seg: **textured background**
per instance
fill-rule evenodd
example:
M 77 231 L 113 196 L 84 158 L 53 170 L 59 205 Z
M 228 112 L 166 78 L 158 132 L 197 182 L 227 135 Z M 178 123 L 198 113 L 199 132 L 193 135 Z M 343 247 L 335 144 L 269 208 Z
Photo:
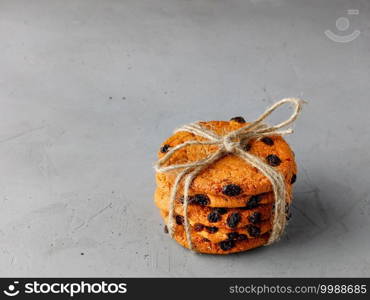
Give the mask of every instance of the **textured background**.
M 0 276 L 370 276 L 370 182 L 369 177 L 370 153 L 369 83 L 370 61 L 370 6 L 368 1 L 270 1 L 218 0 L 182 1 L 178 0 L 116 1 L 10 1 L 0 0 Z M 239 114 L 253 120 L 271 103 L 285 96 L 300 96 L 309 101 L 295 126 L 296 134 L 287 138 L 296 152 L 300 170 L 296 187 L 292 221 L 283 240 L 277 244 L 242 254 L 220 257 L 193 254 L 183 249 L 163 234 L 159 214 L 152 201 L 154 186 L 152 165 L 158 145 L 179 125 L 201 119 L 226 119 Z M 361 35 L 350 43 L 337 43 L 323 33 L 328 29 L 343 36 L 360 29 Z M 338 17 L 348 17 L 351 26 L 342 32 L 343 22 L 336 27 Z M 359 15 L 347 15 L 347 9 L 359 9 Z

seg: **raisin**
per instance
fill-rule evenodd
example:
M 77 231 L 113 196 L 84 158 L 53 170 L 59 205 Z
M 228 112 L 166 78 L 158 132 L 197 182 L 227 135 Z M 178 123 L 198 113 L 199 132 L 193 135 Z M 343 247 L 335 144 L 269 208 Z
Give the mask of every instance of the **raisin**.
M 267 145 L 271 146 L 274 145 L 274 141 L 270 138 L 268 137 L 264 137 L 260 140 Z
M 260 196 L 261 195 L 253 195 L 248 201 L 246 205 L 246 209 L 251 209 L 255 208 L 259 206 Z
M 228 208 L 219 207 L 221 208 L 215 208 L 212 210 L 216 211 L 221 215 L 222 215 L 226 214 L 228 210 L 226 209 Z
M 243 144 L 242 149 L 247 152 L 248 151 L 251 149 L 251 145 L 252 144 L 248 143 L 244 145 Z
M 225 186 L 223 186 L 222 191 L 223 194 L 229 196 L 236 196 L 240 194 L 241 194 L 242 190 L 240 186 L 233 184 L 229 184 Z
M 165 224 L 164 229 L 164 233 L 168 234 L 169 232 L 168 228 Z
M 256 224 L 260 222 L 261 220 L 261 213 L 257 212 L 253 212 L 255 213 L 251 214 L 248 218 L 251 223 Z
M 218 222 L 221 218 L 220 214 L 216 211 L 212 211 L 212 212 L 208 214 L 207 218 L 209 222 L 213 223 Z
M 232 249 L 235 245 L 234 241 L 232 240 L 226 240 L 219 243 L 221 249 L 225 251 Z
M 201 223 L 197 223 L 195 224 L 194 225 L 194 231 L 199 232 L 203 230 L 204 229 L 204 225 L 200 224 Z
M 207 195 L 201 194 L 196 194 L 191 197 L 191 201 L 189 202 L 194 203 L 203 206 L 209 205 L 210 201 Z
M 281 159 L 277 156 L 273 154 L 271 154 L 267 156 L 266 159 L 269 165 L 273 166 L 277 166 L 281 164 Z
M 216 233 L 218 231 L 218 227 L 211 227 L 207 226 L 205 227 L 207 232 L 211 234 L 214 233 Z
M 249 224 L 246 228 L 250 236 L 254 237 L 258 237 L 260 234 L 260 228 L 256 226 L 250 225 Z
M 205 206 L 209 204 L 210 202 L 209 197 L 203 194 L 195 194 L 197 195 L 188 196 L 188 203 L 191 204 L 197 204 L 203 206 Z M 184 196 L 182 195 L 178 200 L 179 202 L 183 204 L 184 202 Z
M 235 239 L 238 241 L 243 241 L 248 239 L 247 235 L 243 234 L 239 234 L 237 238 Z
M 244 118 L 240 116 L 236 116 L 238 117 L 234 117 L 230 119 L 230 121 L 234 121 L 240 123 L 245 123 L 246 122 Z
M 239 235 L 239 233 L 235 232 L 231 232 L 227 234 L 228 239 L 233 240 L 237 239 Z
M 170 145 L 166 144 L 164 145 L 160 148 L 160 152 L 163 153 L 169 152 L 168 151 L 168 150 L 170 147 Z
M 184 221 L 184 217 L 180 215 L 176 215 L 175 220 L 176 220 L 176 224 L 179 225 L 183 225 Z
M 296 174 L 293 174 L 291 179 L 290 183 L 293 184 L 296 182 L 297 176 Z
M 230 228 L 235 228 L 240 221 L 241 219 L 241 217 L 239 213 L 233 213 L 229 215 L 227 219 L 227 223 Z

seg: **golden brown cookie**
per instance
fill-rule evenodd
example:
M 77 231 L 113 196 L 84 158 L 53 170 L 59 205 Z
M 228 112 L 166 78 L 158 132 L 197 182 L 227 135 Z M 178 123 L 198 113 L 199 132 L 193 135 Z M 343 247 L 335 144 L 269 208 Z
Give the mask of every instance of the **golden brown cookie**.
M 256 238 L 262 235 L 271 231 L 272 227 L 271 220 L 269 219 L 256 224 L 250 223 L 243 227 L 235 228 L 211 226 L 207 226 L 203 224 L 199 223 L 192 224 L 190 221 L 190 231 L 192 234 L 196 234 L 203 237 L 208 239 L 214 243 L 220 242 L 227 239 L 249 239 Z M 181 215 L 176 215 L 175 218 L 176 223 L 175 227 L 183 226 L 184 220 Z M 160 210 L 160 212 L 163 219 L 166 224 L 168 219 L 168 212 Z
M 211 165 L 198 175 L 193 181 L 191 186 L 191 190 L 200 193 L 232 198 L 238 196 L 259 194 L 271 191 L 272 187 L 270 182 L 262 173 L 239 157 L 230 154 L 220 159 Z M 289 146 L 281 136 L 276 135 L 256 140 L 252 140 L 246 145 L 241 145 L 244 149 L 272 166 L 284 176 L 286 182 L 294 181 L 297 170 L 294 158 L 294 155 Z M 172 165 L 197 161 L 206 157 L 218 149 L 216 145 L 190 145 L 175 152 L 167 164 Z M 165 141 L 160 148 L 158 155 L 159 158 L 163 157 L 170 148 L 190 140 L 204 141 L 206 139 L 187 132 L 177 132 Z M 200 122 L 201 125 L 221 135 L 240 128 L 248 124 L 235 121 L 210 121 L 208 122 Z M 156 179 L 159 189 L 170 190 L 174 182 L 177 171 L 165 173 L 156 173 Z M 180 190 L 182 190 L 182 184 L 180 184 Z
M 251 202 L 252 203 L 258 202 L 259 205 L 270 204 L 274 202 L 274 195 L 272 192 L 255 195 L 244 195 L 232 198 L 199 193 L 195 191 L 189 190 L 189 196 L 190 194 L 189 200 L 194 204 L 198 203 L 202 206 L 217 207 L 240 208 L 238 207 L 249 207 Z M 157 188 L 154 196 L 157 206 L 164 209 L 164 208 L 169 206 L 170 189 L 165 189 Z M 291 184 L 287 183 L 285 185 L 287 193 L 287 202 L 291 204 L 292 192 L 292 188 Z M 179 188 L 176 198 L 178 203 L 182 202 L 183 191 Z
M 193 250 L 201 253 L 210 254 L 228 254 L 240 252 L 245 251 L 262 246 L 267 243 L 269 236 L 268 232 L 257 238 L 249 239 L 230 239 L 222 241 L 217 243 L 213 243 L 209 240 L 197 234 L 192 235 Z M 183 226 L 176 226 L 173 237 L 179 244 L 189 249 Z
M 230 239 L 247 239 L 245 238 L 251 239 L 260 237 L 262 235 L 271 231 L 272 227 L 270 220 L 254 225 L 248 225 L 243 228 L 240 228 L 233 230 L 221 228 L 215 233 L 213 233 L 206 228 L 197 233 L 201 236 L 208 239 L 214 243 L 220 242 L 224 240 Z M 192 226 L 193 231 L 196 227 Z
M 269 204 L 267 205 L 262 205 L 250 209 L 238 208 L 213 208 L 196 205 L 188 205 L 188 215 L 189 223 L 192 225 L 199 223 L 205 226 L 219 227 L 226 228 L 242 228 L 249 224 L 256 224 L 262 221 L 268 220 L 271 218 L 273 205 Z M 181 204 L 177 203 L 175 206 L 175 214 L 183 216 L 183 208 Z M 232 222 L 236 215 L 239 215 L 239 220 L 233 224 Z M 168 212 L 168 207 L 158 207 L 163 211 Z M 228 226 L 231 225 L 232 227 Z

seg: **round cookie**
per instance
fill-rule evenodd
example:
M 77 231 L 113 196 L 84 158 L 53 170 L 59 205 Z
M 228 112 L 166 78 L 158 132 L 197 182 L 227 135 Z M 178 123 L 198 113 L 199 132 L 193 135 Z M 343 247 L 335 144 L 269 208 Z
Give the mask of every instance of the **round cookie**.
M 274 195 L 272 192 L 255 195 L 246 195 L 235 197 L 232 199 L 225 197 L 208 194 L 199 193 L 195 191 L 190 190 L 189 193 L 190 199 L 196 195 L 199 199 L 199 195 L 203 199 L 203 203 L 207 206 L 212 207 L 220 207 L 237 208 L 244 207 L 248 206 L 248 202 L 252 199 L 258 198 L 258 203 L 261 205 L 266 204 L 270 204 L 274 202 Z M 157 188 L 154 197 L 158 207 L 164 208 L 169 206 L 169 198 L 171 190 L 170 188 L 168 189 Z M 285 186 L 287 193 L 287 202 L 290 204 L 292 196 L 292 185 L 286 182 Z M 176 195 L 177 202 L 181 203 L 181 199 L 183 194 L 183 189 L 179 188 Z
M 249 224 L 257 224 L 263 221 L 271 219 L 273 204 L 267 205 L 261 205 L 257 207 L 251 209 L 233 208 L 216 208 L 204 207 L 197 205 L 188 205 L 188 218 L 191 225 L 197 224 L 201 224 L 205 226 L 213 227 L 232 228 L 242 228 Z M 183 216 L 183 208 L 181 204 L 175 204 L 175 214 Z M 233 219 L 235 215 L 240 215 L 239 220 L 236 225 L 230 224 L 234 227 L 230 227 L 229 224 Z M 168 207 L 157 207 L 168 214 Z
M 234 237 L 234 239 L 251 239 L 256 238 L 262 235 L 271 231 L 272 227 L 270 219 L 256 224 L 249 224 L 243 227 L 239 228 L 235 228 L 231 229 L 226 227 L 206 226 L 200 223 L 191 224 L 190 229 L 192 234 L 198 234 L 198 235 L 208 239 L 212 242 L 215 243 Z M 175 217 L 176 223 L 175 227 L 183 226 L 183 217 L 178 215 Z M 166 224 L 168 219 L 168 212 L 165 211 L 161 211 L 161 215 Z
M 232 230 L 221 228 L 214 234 L 210 232 L 205 229 L 198 233 L 201 236 L 208 239 L 212 242 L 215 243 L 223 241 L 235 236 L 235 239 L 241 239 L 239 238 L 247 239 L 252 239 L 257 238 L 264 234 L 269 233 L 272 228 L 271 223 L 269 220 L 257 225 L 249 225 L 244 228 L 239 228 L 235 230 Z M 194 227 L 191 229 L 194 230 Z
M 262 173 L 239 157 L 230 154 L 223 157 L 211 165 L 199 174 L 193 181 L 190 189 L 199 193 L 227 197 L 233 197 L 243 195 L 252 195 L 259 194 L 271 191 L 272 187 L 270 182 Z M 243 148 L 251 154 L 255 155 L 272 166 L 284 176 L 286 182 L 291 182 L 297 172 L 296 164 L 294 159 L 294 155 L 289 146 L 281 136 L 274 135 L 260 139 L 249 141 L 247 145 L 242 145 Z M 175 152 L 169 160 L 167 164 L 172 165 L 197 161 L 205 158 L 218 149 L 218 146 L 212 145 L 190 145 Z M 205 139 L 190 133 L 181 131 L 174 134 L 163 143 L 158 154 L 159 158 L 163 157 L 170 148 L 190 140 L 204 141 Z M 240 128 L 248 124 L 235 121 L 211 121 L 207 122 L 200 122 L 201 126 L 211 130 L 221 135 Z M 171 188 L 175 179 L 177 171 L 165 173 L 156 173 L 156 179 L 158 187 L 165 190 Z M 182 189 L 183 182 L 181 183 L 179 189 Z M 236 188 L 227 188 L 231 186 Z
M 269 236 L 268 232 L 260 237 L 251 239 L 243 240 L 225 240 L 221 242 L 217 243 L 213 243 L 209 240 L 197 234 L 192 235 L 193 250 L 201 253 L 210 254 L 217 254 L 221 255 L 234 253 L 241 252 L 256 248 L 262 246 L 267 243 Z M 186 238 L 183 226 L 176 226 L 173 237 L 178 243 L 184 247 L 189 248 Z

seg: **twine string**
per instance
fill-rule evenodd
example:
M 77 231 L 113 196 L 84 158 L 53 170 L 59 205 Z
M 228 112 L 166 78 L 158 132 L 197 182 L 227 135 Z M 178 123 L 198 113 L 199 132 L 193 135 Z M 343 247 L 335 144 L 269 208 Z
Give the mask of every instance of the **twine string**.
M 174 132 L 185 131 L 206 139 L 206 141 L 190 140 L 171 148 L 163 157 L 156 162 L 155 167 L 155 171 L 163 173 L 170 172 L 176 170 L 180 170 L 176 177 L 170 193 L 168 221 L 167 222 L 169 233 L 173 238 L 175 224 L 174 219 L 175 205 L 175 201 L 179 186 L 184 177 L 183 198 L 184 230 L 189 249 L 193 249 L 193 245 L 191 237 L 190 226 L 188 218 L 189 192 L 190 187 L 194 179 L 205 169 L 221 158 L 228 154 L 233 154 L 240 157 L 249 164 L 258 169 L 262 174 L 268 178 L 271 183 L 275 199 L 275 206 L 271 233 L 266 245 L 272 244 L 279 239 L 283 232 L 286 224 L 285 209 L 286 190 L 283 176 L 272 167 L 258 157 L 247 152 L 242 149 L 241 144 L 247 144 L 249 140 L 259 138 L 270 135 L 284 135 L 292 133 L 292 129 L 279 130 L 289 125 L 295 121 L 301 112 L 304 101 L 297 98 L 286 98 L 277 102 L 271 106 L 261 115 L 256 120 L 241 128 L 222 136 L 219 135 L 214 132 L 203 127 L 198 123 L 194 123 L 182 126 Z M 216 145 L 220 148 L 207 157 L 190 163 L 176 164 L 165 165 L 177 151 L 191 145 Z M 286 120 L 272 126 L 261 123 L 279 107 L 286 104 L 293 104 L 294 110 L 290 117 Z

